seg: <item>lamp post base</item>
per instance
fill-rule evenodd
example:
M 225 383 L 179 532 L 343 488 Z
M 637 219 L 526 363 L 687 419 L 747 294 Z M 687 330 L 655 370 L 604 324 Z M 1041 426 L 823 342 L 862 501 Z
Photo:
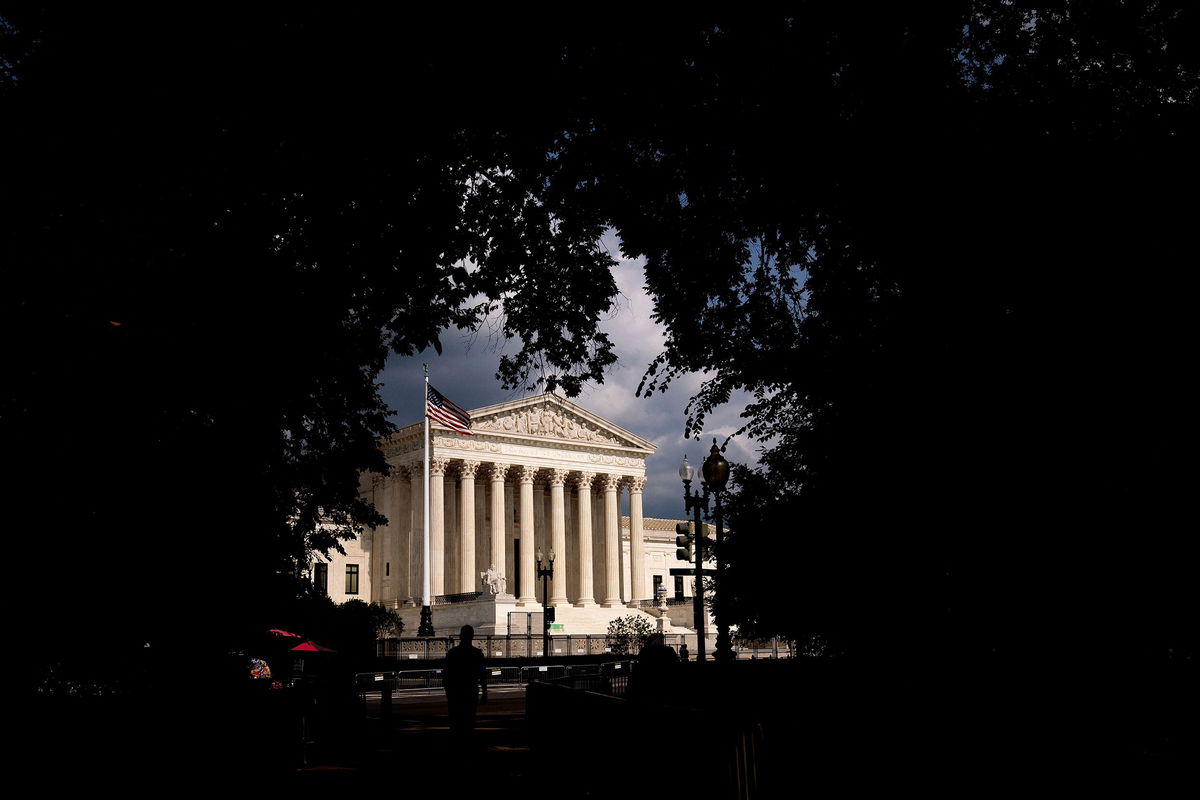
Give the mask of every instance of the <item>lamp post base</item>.
M 431 607 L 427 605 L 423 605 L 420 614 L 420 621 L 417 633 L 418 637 L 430 637 L 434 636 L 434 630 L 432 622 L 432 614 Z

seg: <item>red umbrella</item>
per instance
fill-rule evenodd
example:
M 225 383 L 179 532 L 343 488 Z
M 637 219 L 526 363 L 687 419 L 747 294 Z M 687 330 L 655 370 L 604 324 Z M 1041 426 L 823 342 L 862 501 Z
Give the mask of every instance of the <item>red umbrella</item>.
M 318 644 L 311 640 L 307 640 L 291 648 L 290 651 L 313 652 L 328 652 L 330 653 L 337 652 L 332 649 Z

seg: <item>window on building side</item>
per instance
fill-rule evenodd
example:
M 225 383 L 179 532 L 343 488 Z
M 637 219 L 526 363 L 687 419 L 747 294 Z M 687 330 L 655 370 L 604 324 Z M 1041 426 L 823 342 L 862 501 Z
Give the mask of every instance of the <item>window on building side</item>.
M 314 584 L 316 589 L 322 594 L 328 594 L 328 564 L 324 563 L 316 563 L 314 569 Z
M 359 594 L 359 566 L 356 564 L 349 564 L 346 566 L 345 587 L 345 594 Z

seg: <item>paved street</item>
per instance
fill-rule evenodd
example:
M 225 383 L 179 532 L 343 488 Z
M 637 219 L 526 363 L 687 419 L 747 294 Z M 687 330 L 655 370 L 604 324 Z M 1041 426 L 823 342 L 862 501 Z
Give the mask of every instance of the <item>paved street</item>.
M 395 695 L 390 720 L 381 715 L 379 692 L 367 694 L 368 733 L 363 751 L 349 758 L 326 759 L 315 752 L 306 767 L 296 772 L 296 782 L 308 786 L 387 786 L 397 789 L 447 794 L 480 791 L 490 797 L 512 797 L 529 794 L 529 747 L 525 719 L 525 687 L 492 687 L 487 704 L 479 707 L 475 740 L 468 747 L 456 747 L 450 740 L 445 699 L 441 690 L 411 690 Z

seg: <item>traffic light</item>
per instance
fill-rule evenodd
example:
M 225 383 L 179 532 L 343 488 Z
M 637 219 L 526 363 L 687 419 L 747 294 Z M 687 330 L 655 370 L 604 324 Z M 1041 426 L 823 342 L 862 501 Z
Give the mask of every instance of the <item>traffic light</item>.
M 694 557 L 692 523 L 688 522 L 676 523 L 676 543 L 677 547 L 676 554 L 677 559 L 688 563 L 692 562 Z

